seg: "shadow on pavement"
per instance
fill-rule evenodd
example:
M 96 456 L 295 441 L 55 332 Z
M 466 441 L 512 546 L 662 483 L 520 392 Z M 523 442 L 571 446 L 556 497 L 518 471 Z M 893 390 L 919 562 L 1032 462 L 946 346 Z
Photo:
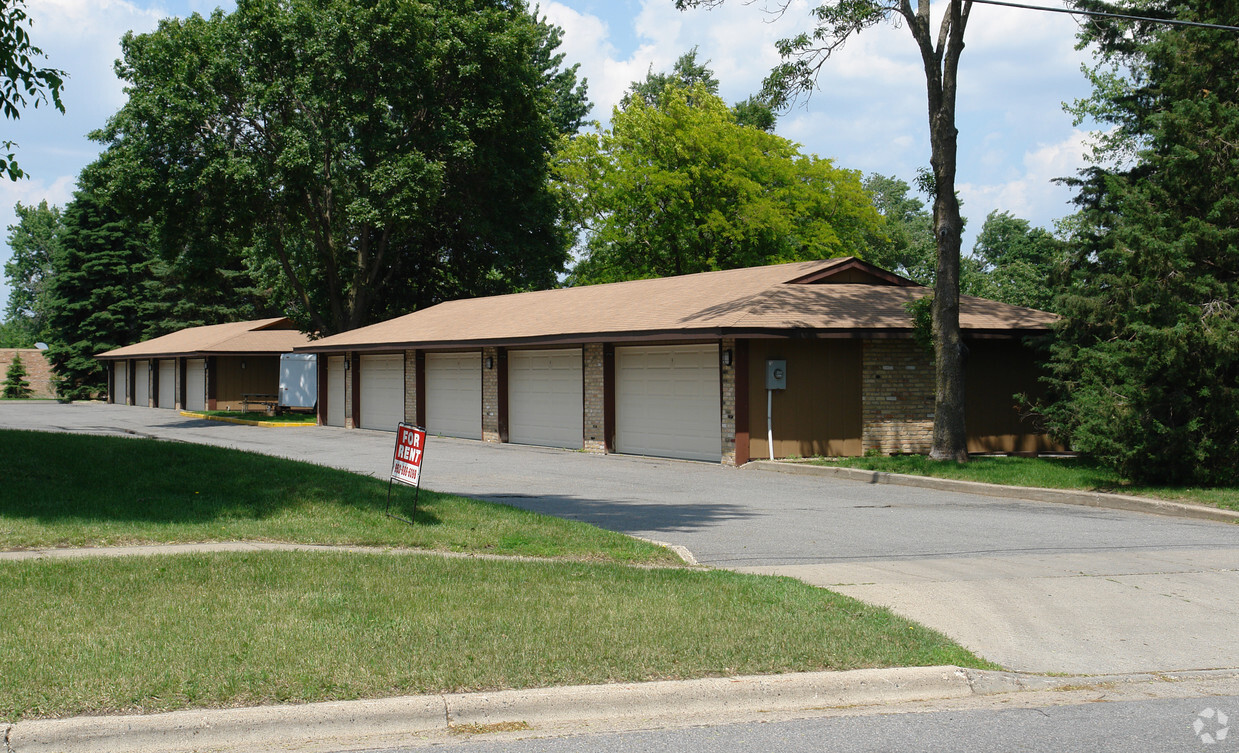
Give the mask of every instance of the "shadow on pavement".
M 725 521 L 742 520 L 761 516 L 758 511 L 735 504 L 700 502 L 687 504 L 655 503 L 611 499 L 600 500 L 558 495 L 478 494 L 474 498 L 508 505 L 562 518 L 586 522 L 599 527 L 624 533 L 643 532 L 688 532 L 704 529 Z

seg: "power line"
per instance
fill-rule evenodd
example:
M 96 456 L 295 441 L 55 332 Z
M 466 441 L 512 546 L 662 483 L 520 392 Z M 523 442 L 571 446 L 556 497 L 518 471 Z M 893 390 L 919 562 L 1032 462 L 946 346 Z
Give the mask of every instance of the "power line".
M 1037 6 L 999 0 L 969 0 L 974 3 L 1059 13 L 1071 15 L 1081 15 L 1149 22 L 1168 25 L 1228 30 L 1239 32 L 1239 27 L 1201 22 L 1196 22 L 1174 19 L 1164 19 L 1106 12 Z

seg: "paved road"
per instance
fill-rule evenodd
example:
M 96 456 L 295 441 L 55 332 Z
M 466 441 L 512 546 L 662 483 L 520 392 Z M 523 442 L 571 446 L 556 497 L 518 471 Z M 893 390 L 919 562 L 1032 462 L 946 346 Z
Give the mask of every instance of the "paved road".
M 1067 751 L 1098 753 L 1233 751 L 1239 746 L 1229 734 L 1220 742 L 1213 738 L 1223 729 L 1239 731 L 1239 695 L 1211 698 L 1146 700 L 1006 709 L 989 708 L 832 717 L 767 723 L 728 724 L 607 734 L 583 734 L 535 739 L 429 741 L 424 744 L 387 749 L 385 753 L 421 750 L 431 745 L 459 753 L 713 753 L 719 751 L 789 753 L 886 753 L 890 751 L 916 751 L 920 753 L 956 753 L 960 751 L 1021 751 L 1031 753 L 1060 753 Z M 1218 711 L 1222 712 L 1230 727 L 1218 725 Z M 1203 735 L 1210 735 L 1211 744 L 1203 742 Z
M 686 547 L 705 565 L 796 576 L 893 609 L 944 632 L 986 657 L 1010 669 L 1041 672 L 1102 673 L 1239 667 L 1239 645 L 1232 626 L 1239 623 L 1239 526 L 1115 511 L 726 468 L 710 464 L 622 456 L 608 456 L 431 437 L 423 472 L 426 487 L 504 502 Z M 160 437 L 271 453 L 383 476 L 389 471 L 394 437 L 389 433 L 321 427 L 284 429 L 249 427 L 190 419 L 170 411 L 102 405 L 0 402 L 0 426 Z

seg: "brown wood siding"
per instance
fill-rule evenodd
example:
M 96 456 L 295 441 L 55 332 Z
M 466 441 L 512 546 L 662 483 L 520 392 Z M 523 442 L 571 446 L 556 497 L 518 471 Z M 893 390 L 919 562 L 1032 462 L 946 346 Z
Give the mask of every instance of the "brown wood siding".
M 246 394 L 265 394 L 274 396 L 278 395 L 279 378 L 279 356 L 219 356 L 214 358 L 213 371 L 211 376 L 214 387 L 213 395 L 218 410 L 240 410 L 242 398 Z
M 787 360 L 787 389 L 775 392 L 773 402 L 774 457 L 857 456 L 862 454 L 862 414 L 861 341 L 802 341 L 748 340 L 748 397 L 749 459 L 763 459 L 769 456 L 767 438 L 765 373 L 767 358 Z
M 1046 372 L 1033 349 L 1018 341 L 969 341 L 970 352 L 966 367 L 966 425 L 968 452 L 1022 452 L 1061 451 L 1066 449 L 1041 432 L 1035 417 L 1023 416 L 1014 395 L 1025 394 L 1035 400 L 1045 394 L 1045 389 L 1038 380 Z

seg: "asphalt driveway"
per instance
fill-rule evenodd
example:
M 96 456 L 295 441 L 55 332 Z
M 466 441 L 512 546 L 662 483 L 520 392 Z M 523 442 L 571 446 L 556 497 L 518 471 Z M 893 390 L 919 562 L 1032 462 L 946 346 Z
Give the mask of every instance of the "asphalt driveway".
M 1150 515 L 721 467 L 711 464 L 573 452 L 430 437 L 422 475 L 424 486 L 520 506 L 687 548 L 703 565 L 790 575 L 892 608 L 942 631 L 982 655 L 1010 669 L 1043 672 L 1099 673 L 1239 667 L 1239 643 L 1232 638 L 1239 619 L 1239 526 Z M 0 427 L 146 436 L 219 445 L 295 458 L 385 477 L 390 468 L 394 434 L 323 427 L 282 429 L 250 427 L 186 418 L 173 411 L 104 405 L 0 402 Z

